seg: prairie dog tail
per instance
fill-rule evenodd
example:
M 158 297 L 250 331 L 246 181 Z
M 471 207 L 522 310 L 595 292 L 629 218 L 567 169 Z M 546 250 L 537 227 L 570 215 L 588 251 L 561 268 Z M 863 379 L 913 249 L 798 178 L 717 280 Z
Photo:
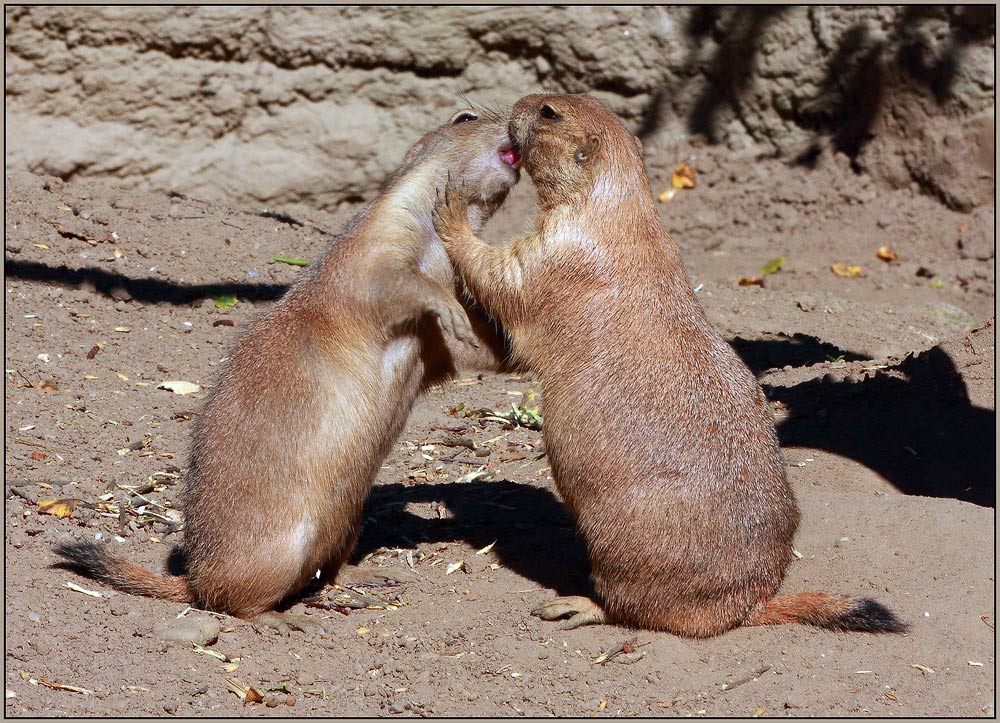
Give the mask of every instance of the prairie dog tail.
M 90 542 L 59 543 L 54 549 L 57 554 L 65 558 L 74 570 L 86 576 L 104 583 L 122 592 L 176 602 L 191 603 L 193 599 L 185 577 L 166 577 L 155 574 L 131 562 L 108 551 L 106 547 Z
M 790 623 L 801 623 L 841 631 L 854 631 L 880 633 L 887 632 L 900 633 L 908 630 L 908 625 L 897 618 L 888 608 L 874 600 L 866 598 L 853 598 L 825 593 L 810 592 L 775 596 L 762 608 L 752 613 L 743 624 L 747 626 L 772 625 Z

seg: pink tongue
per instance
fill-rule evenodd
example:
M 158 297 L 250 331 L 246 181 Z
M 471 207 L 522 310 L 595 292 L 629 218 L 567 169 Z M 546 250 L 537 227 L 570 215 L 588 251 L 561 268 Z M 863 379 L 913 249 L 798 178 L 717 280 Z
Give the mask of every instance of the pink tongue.
M 516 165 L 520 159 L 518 152 L 515 149 L 511 148 L 510 149 L 504 150 L 501 154 L 502 159 L 506 162 L 512 166 Z

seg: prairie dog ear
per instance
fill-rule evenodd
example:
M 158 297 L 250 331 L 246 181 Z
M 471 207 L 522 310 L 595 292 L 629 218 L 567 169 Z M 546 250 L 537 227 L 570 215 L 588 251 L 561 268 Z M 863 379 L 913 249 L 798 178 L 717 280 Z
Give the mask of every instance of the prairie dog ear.
M 574 159 L 579 165 L 593 159 L 600 146 L 600 139 L 595 135 L 589 135 L 586 139 L 582 146 L 578 148 L 574 155 Z
M 423 151 L 426 146 L 426 141 L 422 140 L 412 146 L 406 153 L 403 160 L 403 164 L 407 164 L 413 161 Z

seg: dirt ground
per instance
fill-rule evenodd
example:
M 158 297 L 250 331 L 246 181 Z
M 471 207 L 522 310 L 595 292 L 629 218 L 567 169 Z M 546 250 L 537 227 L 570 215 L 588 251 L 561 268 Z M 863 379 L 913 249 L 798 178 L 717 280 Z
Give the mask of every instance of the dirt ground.
M 201 649 L 157 639 L 152 626 L 184 613 L 186 606 L 123 595 L 55 566 L 54 543 L 74 537 L 99 539 L 144 565 L 160 570 L 182 535 L 170 521 L 187 458 L 192 420 L 240 330 L 301 271 L 271 257 L 312 257 L 348 218 L 319 212 L 295 219 L 169 195 L 119 190 L 103 181 L 65 182 L 14 171 L 6 175 L 5 266 L 5 606 L 7 715 L 344 715 L 994 716 L 995 612 L 994 207 L 959 215 L 917 190 L 884 191 L 837 156 L 821 154 L 814 167 L 692 144 L 648 160 L 654 194 L 669 185 L 672 169 L 685 159 L 696 168 L 698 185 L 660 206 L 667 226 L 680 244 L 693 282 L 711 318 L 759 377 L 772 403 L 803 519 L 783 591 L 823 590 L 877 597 L 913 626 L 905 636 L 837 633 L 801 626 L 741 629 L 706 641 L 601 625 L 565 632 L 528 614 L 534 605 L 558 593 L 586 592 L 587 558 L 553 486 L 537 431 L 464 416 L 467 411 L 529 403 L 539 384 L 532 375 L 465 375 L 423 396 L 372 490 L 355 562 L 398 578 L 398 586 L 364 589 L 383 609 L 332 610 L 299 603 L 292 610 L 328 618 L 335 633 L 284 637 L 226 617 L 217 641 Z M 534 199 L 526 178 L 488 229 L 490 238 L 501 241 L 525 225 Z M 228 677 L 272 697 L 277 706 L 245 702 L 227 686 Z M 39 502 L 76 499 L 69 517 L 39 513 Z M 157 387 L 167 379 L 198 383 L 203 391 L 183 396 Z M 831 264 L 860 265 L 858 276 L 838 277 Z M 445 444 L 464 436 L 489 455 Z M 783 256 L 781 271 L 764 275 L 761 266 Z M 891 262 L 875 257 L 883 244 L 899 255 Z M 739 277 L 761 277 L 765 286 L 739 286 Z M 216 308 L 227 293 L 239 302 Z

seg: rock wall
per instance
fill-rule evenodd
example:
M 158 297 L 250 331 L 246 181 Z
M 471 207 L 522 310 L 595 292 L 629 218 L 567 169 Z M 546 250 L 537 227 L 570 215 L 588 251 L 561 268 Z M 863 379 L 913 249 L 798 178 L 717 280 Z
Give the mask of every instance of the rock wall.
M 856 168 L 895 186 L 913 183 L 963 211 L 993 198 L 995 7 L 572 8 L 484 7 L 339 8 L 335 7 L 6 7 L 6 165 L 67 178 L 77 175 L 112 177 L 127 185 L 187 193 L 204 199 L 268 205 L 306 205 L 329 209 L 369 197 L 414 139 L 464 104 L 463 93 L 476 102 L 505 106 L 532 90 L 591 92 L 610 105 L 644 139 L 647 155 L 694 134 L 738 150 L 765 150 L 807 164 L 827 146 L 851 156 Z

